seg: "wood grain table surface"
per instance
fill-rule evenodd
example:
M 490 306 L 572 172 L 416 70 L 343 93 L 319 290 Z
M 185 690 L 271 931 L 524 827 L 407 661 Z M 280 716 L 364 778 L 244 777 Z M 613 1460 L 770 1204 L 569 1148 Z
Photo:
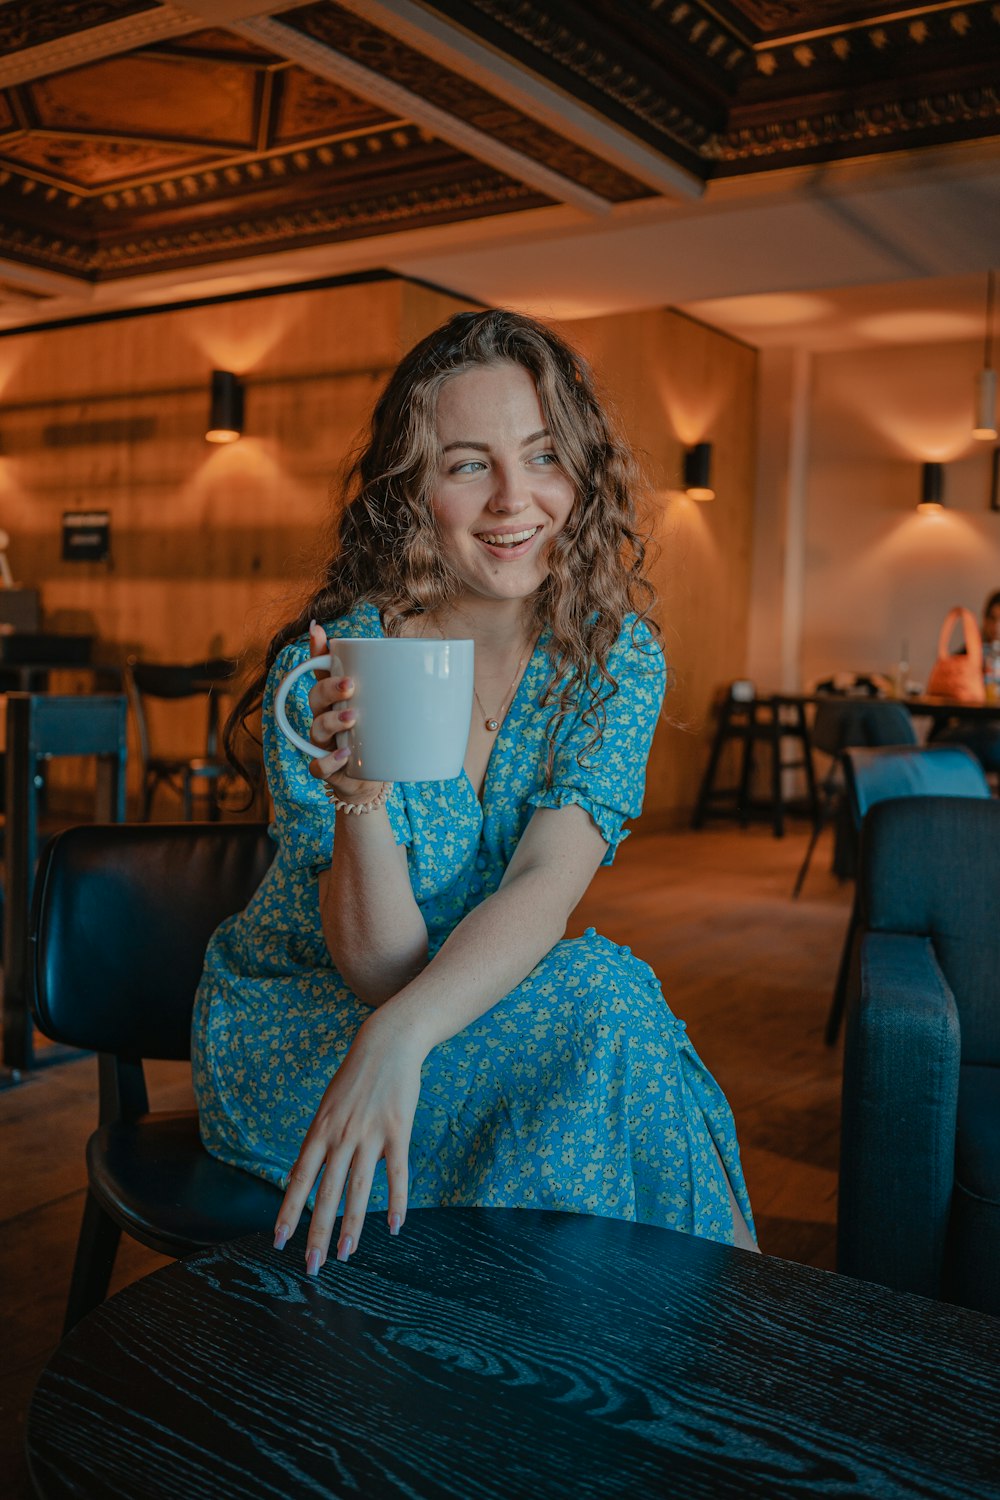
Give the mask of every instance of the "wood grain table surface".
M 370 1500 L 517 1500 L 521 1497 L 816 1497 L 1000 1497 L 1000 1320 L 664 1230 L 589 1217 L 517 1210 L 431 1209 L 412 1211 L 398 1239 L 373 1215 L 351 1264 L 328 1263 L 317 1278 L 305 1277 L 301 1234 L 281 1253 L 260 1233 L 169 1266 L 128 1287 L 83 1321 L 60 1346 L 39 1382 L 29 1416 L 27 1442 L 32 1480 L 41 1496 L 239 1500 L 340 1497 Z

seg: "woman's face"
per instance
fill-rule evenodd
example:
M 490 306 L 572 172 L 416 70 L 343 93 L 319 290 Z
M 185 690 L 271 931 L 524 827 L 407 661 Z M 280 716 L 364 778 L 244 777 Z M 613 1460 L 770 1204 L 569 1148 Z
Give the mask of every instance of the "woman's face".
M 982 635 L 985 642 L 993 642 L 1000 641 L 1000 603 L 993 605 L 984 615 Z
M 436 425 L 440 448 L 438 475 L 432 497 L 432 507 L 446 556 L 473 598 L 502 601 L 527 599 L 536 592 L 548 575 L 545 553 L 549 542 L 563 529 L 576 499 L 573 483 L 561 466 L 546 426 L 533 377 L 519 365 L 503 363 L 469 370 L 446 381 L 439 394 Z

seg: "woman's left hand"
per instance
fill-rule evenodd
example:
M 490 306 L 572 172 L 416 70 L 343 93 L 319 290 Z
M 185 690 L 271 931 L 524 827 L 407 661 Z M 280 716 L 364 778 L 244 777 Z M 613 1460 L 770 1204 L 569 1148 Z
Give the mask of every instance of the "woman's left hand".
M 307 1238 L 306 1265 L 308 1274 L 316 1274 L 328 1256 L 338 1208 L 346 1184 L 346 1199 L 337 1250 L 337 1260 L 347 1260 L 358 1246 L 377 1162 L 385 1157 L 388 1183 L 388 1223 L 390 1234 L 397 1234 L 406 1216 L 408 1180 L 408 1149 L 420 1088 L 420 1072 L 425 1053 L 409 1025 L 399 1022 L 391 1007 L 378 1009 L 362 1023 L 347 1054 L 327 1088 L 293 1168 L 276 1224 L 275 1247 L 281 1249 L 296 1229 L 310 1193 L 322 1171 Z

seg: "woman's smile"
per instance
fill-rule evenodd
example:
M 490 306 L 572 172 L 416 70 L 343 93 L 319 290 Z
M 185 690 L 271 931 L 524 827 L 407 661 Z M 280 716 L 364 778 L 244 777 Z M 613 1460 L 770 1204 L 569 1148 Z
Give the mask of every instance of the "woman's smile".
M 506 531 L 501 528 L 477 534 L 478 539 L 491 554 L 505 559 L 524 556 L 529 550 L 531 545 L 542 530 L 541 525 L 528 528 L 520 528 L 514 531 Z
M 449 379 L 441 389 L 437 409 L 437 428 L 441 457 L 432 503 L 443 552 L 465 586 L 467 600 L 523 601 L 535 594 L 548 575 L 547 546 L 564 528 L 575 502 L 575 487 L 556 450 L 531 374 L 521 366 L 505 362 L 471 369 Z

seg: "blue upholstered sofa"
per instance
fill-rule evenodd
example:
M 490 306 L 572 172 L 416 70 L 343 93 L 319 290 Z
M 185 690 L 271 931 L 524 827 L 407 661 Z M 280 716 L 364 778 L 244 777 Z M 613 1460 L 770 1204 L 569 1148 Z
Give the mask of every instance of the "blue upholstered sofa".
M 860 963 L 849 1008 L 845 1041 L 837 1267 L 845 1273 L 1000 1315 L 1000 801 L 921 796 L 878 803 L 867 816 L 862 831 L 859 892 L 861 928 Z

